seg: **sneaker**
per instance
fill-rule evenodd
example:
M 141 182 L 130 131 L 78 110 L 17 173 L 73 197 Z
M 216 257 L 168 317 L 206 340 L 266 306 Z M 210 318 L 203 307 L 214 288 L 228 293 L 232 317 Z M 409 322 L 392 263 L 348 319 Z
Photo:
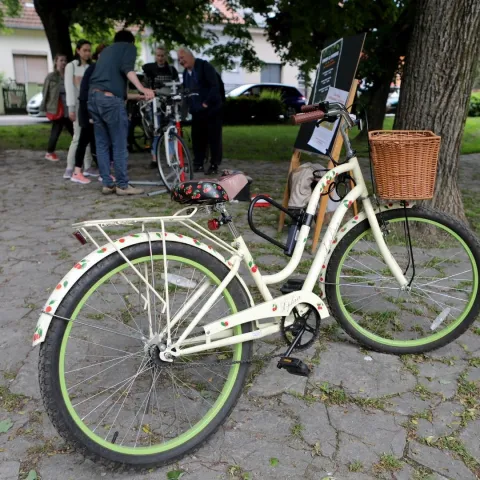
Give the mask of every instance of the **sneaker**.
M 135 188 L 130 185 L 129 184 L 127 188 L 123 188 L 117 187 L 116 192 L 116 194 L 121 196 L 130 195 L 135 195 L 144 193 L 144 190 L 139 188 Z
M 93 167 L 87 168 L 89 169 L 84 170 L 83 175 L 86 177 L 90 176 L 95 177 L 99 177 L 99 170 Z
M 45 158 L 46 159 L 50 161 L 55 161 L 53 162 L 59 161 L 59 157 L 54 153 L 46 153 Z
M 116 186 L 110 186 L 112 187 L 104 186 L 103 186 L 102 190 L 102 194 L 106 195 L 110 194 L 114 194 L 116 191 Z
M 208 175 L 215 174 L 219 173 L 218 172 L 218 166 L 216 165 L 210 165 L 210 166 L 207 172 Z
M 63 178 L 66 179 L 70 179 L 73 173 L 73 169 L 71 169 L 67 168 L 65 171 L 64 175 L 63 173 Z
M 83 184 L 87 184 L 91 183 L 91 180 L 90 180 L 84 176 L 81 172 L 77 173 L 73 173 L 70 179 L 73 182 Z
M 157 162 L 151 161 L 149 167 L 151 169 L 157 169 Z

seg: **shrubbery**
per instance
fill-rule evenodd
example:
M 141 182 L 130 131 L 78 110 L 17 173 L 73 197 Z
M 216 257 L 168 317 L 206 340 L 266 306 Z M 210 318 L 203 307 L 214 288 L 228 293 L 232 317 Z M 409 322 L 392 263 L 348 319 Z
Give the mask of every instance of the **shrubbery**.
M 480 95 L 476 94 L 478 95 L 472 95 L 470 99 L 470 102 L 468 114 L 469 117 L 479 117 L 480 115 Z
M 281 116 L 285 117 L 286 109 L 279 93 L 266 91 L 262 93 L 259 97 L 251 96 L 227 97 L 224 106 L 224 124 L 234 125 L 249 124 L 258 124 L 279 123 L 283 121 Z

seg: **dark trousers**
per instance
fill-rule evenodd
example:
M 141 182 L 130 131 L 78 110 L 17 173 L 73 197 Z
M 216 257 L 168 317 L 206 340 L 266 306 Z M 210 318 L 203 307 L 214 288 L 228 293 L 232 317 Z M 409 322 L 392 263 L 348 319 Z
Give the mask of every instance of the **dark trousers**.
M 92 123 L 88 122 L 80 126 L 82 126 L 75 156 L 75 166 L 80 168 L 83 166 L 84 158 L 87 146 L 90 144 L 90 148 L 93 159 L 96 161 L 96 147 L 94 131 L 94 127 Z
M 63 117 L 60 119 L 51 121 L 52 126 L 47 148 L 47 153 L 54 153 L 56 148 L 57 143 L 60 135 L 64 127 L 73 137 L 73 125 L 71 121 L 68 117 Z
M 210 152 L 211 160 L 211 165 L 219 165 L 222 160 L 222 110 L 215 112 L 210 112 L 204 111 L 192 114 L 192 126 L 191 131 L 195 166 L 203 166 L 208 145 Z
M 128 176 L 127 172 L 128 156 L 127 146 L 128 128 L 128 118 L 123 98 L 112 96 L 108 96 L 101 92 L 92 92 L 89 97 L 88 105 L 88 109 L 94 122 L 94 129 L 97 153 L 98 165 L 104 186 L 112 187 L 114 183 L 110 175 L 110 159 L 112 154 L 114 166 L 117 186 L 123 189 L 128 187 Z

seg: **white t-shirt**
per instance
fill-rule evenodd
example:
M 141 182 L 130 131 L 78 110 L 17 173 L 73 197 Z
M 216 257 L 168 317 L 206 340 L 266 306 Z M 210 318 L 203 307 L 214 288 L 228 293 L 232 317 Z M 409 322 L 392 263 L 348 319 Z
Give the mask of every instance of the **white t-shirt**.
M 65 82 L 66 100 L 69 112 L 75 111 L 78 106 L 79 102 L 78 98 L 80 91 L 80 85 L 84 74 L 86 70 L 89 66 L 89 64 L 81 65 L 79 60 L 74 60 L 67 64 L 65 70 Z

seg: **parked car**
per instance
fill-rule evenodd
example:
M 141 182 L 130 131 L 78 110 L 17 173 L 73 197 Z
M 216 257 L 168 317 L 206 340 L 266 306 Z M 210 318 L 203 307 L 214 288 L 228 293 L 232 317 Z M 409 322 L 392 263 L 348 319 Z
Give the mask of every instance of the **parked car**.
M 27 104 L 26 110 L 28 114 L 28 115 L 36 117 L 46 117 L 46 113 L 40 111 L 40 106 L 42 102 L 43 98 L 43 96 L 42 92 L 39 92 L 32 97 Z
M 250 95 L 255 96 L 259 96 L 264 91 L 272 91 L 281 93 L 287 112 L 287 116 L 300 112 L 302 106 L 306 104 L 306 99 L 300 91 L 294 86 L 277 83 L 259 83 L 255 84 L 246 84 L 235 88 L 226 94 L 227 97 L 231 97 L 246 96 Z

